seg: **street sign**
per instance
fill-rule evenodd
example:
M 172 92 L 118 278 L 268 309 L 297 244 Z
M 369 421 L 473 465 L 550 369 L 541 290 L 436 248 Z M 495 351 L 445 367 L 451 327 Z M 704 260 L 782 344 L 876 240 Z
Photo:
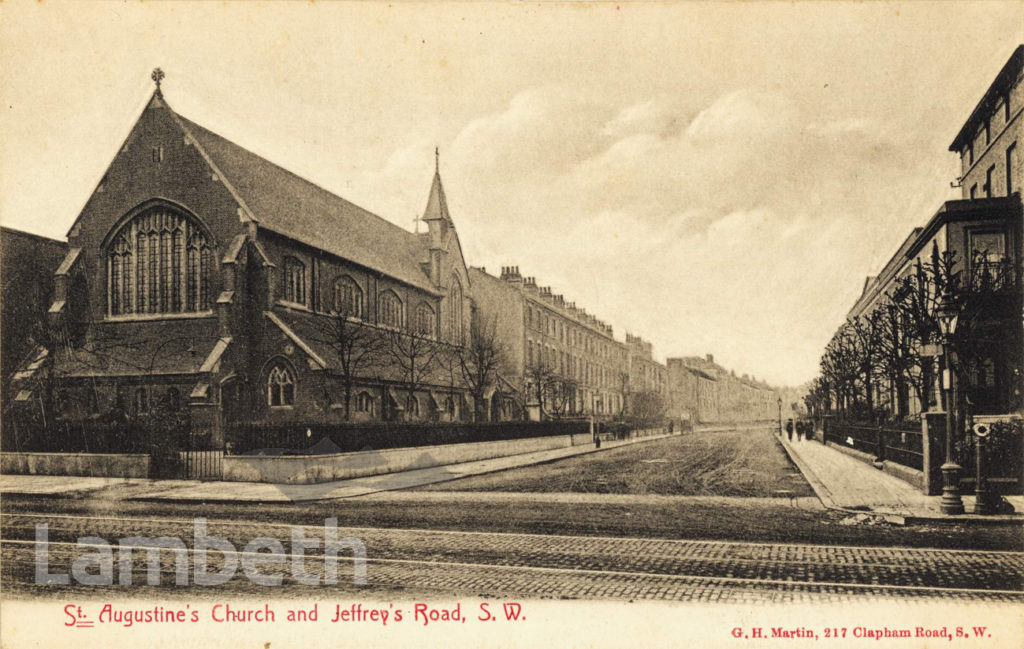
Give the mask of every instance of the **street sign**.
M 934 357 L 941 356 L 943 352 L 942 344 L 934 343 L 932 344 L 925 344 L 921 346 L 920 352 L 920 356 L 925 357 Z

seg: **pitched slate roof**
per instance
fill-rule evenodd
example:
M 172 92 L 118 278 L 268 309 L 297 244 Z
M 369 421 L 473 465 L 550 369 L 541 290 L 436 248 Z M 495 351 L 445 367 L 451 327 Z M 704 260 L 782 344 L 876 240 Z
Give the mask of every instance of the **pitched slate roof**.
M 312 358 L 318 366 L 322 360 L 324 369 L 332 373 L 340 373 L 342 365 L 337 348 L 331 344 L 334 339 L 334 316 L 306 312 L 278 306 L 265 314 L 277 327 L 282 327 L 307 357 Z M 397 364 L 389 360 L 385 352 L 378 362 L 368 361 L 358 372 L 363 380 L 375 380 L 401 383 L 406 380 Z M 422 381 L 423 389 L 433 386 L 443 386 L 447 384 L 447 378 L 440 367 L 434 367 Z M 387 338 L 388 331 L 367 325 L 369 331 Z
M 427 261 L 424 239 L 320 187 L 183 117 L 175 115 L 241 198 L 261 227 L 377 271 L 418 288 L 434 292 L 422 263 Z
M 692 374 L 698 377 L 711 381 L 717 381 L 717 378 L 699 369 L 691 367 L 686 367 L 685 369 Z
M 213 318 L 181 319 L 110 323 L 97 323 L 94 327 L 94 338 L 78 349 L 59 345 L 54 352 L 54 373 L 61 377 L 104 377 L 150 375 L 188 375 L 208 371 L 202 367 L 218 344 L 223 344 L 217 333 L 216 322 Z M 165 344 L 172 341 L 178 344 Z

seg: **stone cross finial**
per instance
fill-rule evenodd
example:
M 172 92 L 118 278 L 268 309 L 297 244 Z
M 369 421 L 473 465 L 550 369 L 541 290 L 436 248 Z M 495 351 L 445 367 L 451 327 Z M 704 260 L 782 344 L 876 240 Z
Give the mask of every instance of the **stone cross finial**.
M 161 82 L 165 75 L 161 68 L 157 67 L 153 71 L 151 75 L 152 80 L 156 83 L 156 94 L 162 97 Z

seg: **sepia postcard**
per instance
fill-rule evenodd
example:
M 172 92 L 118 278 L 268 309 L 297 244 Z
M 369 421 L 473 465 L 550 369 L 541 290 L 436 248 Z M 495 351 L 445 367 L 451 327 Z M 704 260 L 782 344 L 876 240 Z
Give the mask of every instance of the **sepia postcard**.
M 1022 2 L 47 2 L 0 3 L 0 647 L 409 647 L 1008 648 L 1024 646 L 1024 11 Z

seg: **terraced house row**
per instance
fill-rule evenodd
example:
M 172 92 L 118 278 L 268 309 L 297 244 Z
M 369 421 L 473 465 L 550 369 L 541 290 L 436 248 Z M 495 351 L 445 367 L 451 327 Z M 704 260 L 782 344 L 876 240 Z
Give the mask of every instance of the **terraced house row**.
M 961 198 L 944 202 L 923 226 L 912 229 L 880 271 L 864 280 L 863 289 L 823 359 L 825 384 L 818 383 L 821 404 L 861 417 L 883 411 L 889 418 L 915 418 L 930 411 L 945 412 L 942 375 L 946 361 L 941 354 L 940 314 L 946 294 L 957 318 L 950 345 L 954 352 L 950 357 L 961 411 L 969 402 L 973 414 L 1001 415 L 1019 412 L 1024 405 L 1024 357 L 1022 325 L 1021 261 L 1023 257 L 1021 187 L 1024 182 L 1024 161 L 1019 150 L 1024 138 L 1024 47 L 1018 45 L 948 147 L 959 157 L 961 173 L 954 183 L 961 190 Z M 860 323 L 860 335 L 848 327 L 849 323 Z

